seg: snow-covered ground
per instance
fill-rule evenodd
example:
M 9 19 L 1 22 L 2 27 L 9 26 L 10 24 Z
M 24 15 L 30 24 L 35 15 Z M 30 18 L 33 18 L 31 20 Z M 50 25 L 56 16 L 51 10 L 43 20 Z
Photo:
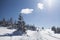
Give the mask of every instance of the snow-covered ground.
M 13 34 L 11 33 L 15 31 L 15 29 L 7 29 L 7 27 L 0 27 L 0 35 L 8 34 L 6 33 Z
M 25 31 L 28 33 L 21 36 L 0 36 L 0 40 L 60 40 L 60 34 L 54 34 L 54 32 L 49 29 L 43 29 L 45 30 L 39 29 L 37 30 L 39 31 L 33 31 L 29 30 Z M 14 29 L 9 29 L 2 27 L 0 27 L 0 35 L 3 35 L 9 33 L 10 34 L 16 30 Z

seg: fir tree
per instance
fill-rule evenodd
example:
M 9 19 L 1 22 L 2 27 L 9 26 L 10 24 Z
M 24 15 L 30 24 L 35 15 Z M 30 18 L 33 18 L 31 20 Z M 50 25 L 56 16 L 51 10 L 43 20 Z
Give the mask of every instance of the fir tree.
M 2 24 L 2 26 L 6 26 L 6 22 L 4 17 L 3 19 Z
M 18 32 L 20 30 L 24 32 L 25 32 L 25 21 L 24 21 L 22 16 L 20 12 L 19 18 L 17 19 L 19 19 L 18 24 L 18 30 L 17 28 Z
M 9 21 L 9 25 L 12 26 L 13 26 L 13 18 L 11 17 Z

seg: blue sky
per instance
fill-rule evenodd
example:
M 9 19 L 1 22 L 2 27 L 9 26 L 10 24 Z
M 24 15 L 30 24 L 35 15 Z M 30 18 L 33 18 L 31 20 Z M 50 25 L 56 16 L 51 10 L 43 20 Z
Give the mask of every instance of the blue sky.
M 34 24 L 34 25 L 42 27 L 43 26 L 43 27 L 50 27 L 54 25 L 56 26 L 60 26 L 60 0 L 54 0 L 51 2 L 51 5 L 50 5 L 50 1 L 44 1 L 44 0 L 0 0 L 0 20 L 2 20 L 4 18 L 8 20 L 11 17 L 13 18 L 13 20 L 18 20 L 18 18 L 19 16 L 18 16 L 23 9 L 33 9 L 32 12 L 29 13 L 27 12 L 28 14 L 24 14 L 23 12 L 22 15 L 26 23 L 26 24 Z M 43 6 L 44 8 L 43 9 L 39 9 L 37 6 L 38 3 L 42 3 L 44 6 Z M 51 6 L 51 7 L 50 7 Z

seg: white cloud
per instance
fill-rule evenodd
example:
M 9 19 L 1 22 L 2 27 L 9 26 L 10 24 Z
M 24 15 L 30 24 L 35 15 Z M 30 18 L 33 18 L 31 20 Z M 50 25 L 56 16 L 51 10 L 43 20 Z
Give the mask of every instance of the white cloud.
M 29 14 L 33 12 L 33 9 L 25 8 L 26 9 L 22 9 L 20 13 L 27 14 Z
M 38 3 L 37 6 L 39 9 L 43 9 L 44 8 L 44 4 L 40 3 Z

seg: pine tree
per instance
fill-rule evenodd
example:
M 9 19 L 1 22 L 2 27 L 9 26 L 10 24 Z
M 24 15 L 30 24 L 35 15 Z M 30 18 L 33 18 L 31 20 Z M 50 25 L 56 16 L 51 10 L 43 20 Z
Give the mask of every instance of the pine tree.
M 15 19 L 14 24 L 15 26 L 17 24 Z
M 17 28 L 18 32 L 20 30 L 24 32 L 25 32 L 25 21 L 24 21 L 22 16 L 20 12 L 19 18 L 17 19 L 19 19 L 18 24 L 18 30 Z
M 14 32 L 12 33 L 15 35 L 21 35 L 25 33 L 26 33 L 25 24 L 25 23 L 21 14 L 20 14 L 18 19 L 17 26 L 17 30 Z
M 41 28 L 44 29 L 44 27 Z
M 17 23 L 15 19 L 14 23 L 13 28 L 17 29 Z
M 6 26 L 6 22 L 4 17 L 3 19 L 2 24 L 2 26 Z
M 11 17 L 9 22 L 11 27 L 12 25 L 13 27 L 13 18 Z
M 52 26 L 51 30 L 52 28 L 52 32 L 53 30 L 56 34 L 56 30 L 55 26 Z

